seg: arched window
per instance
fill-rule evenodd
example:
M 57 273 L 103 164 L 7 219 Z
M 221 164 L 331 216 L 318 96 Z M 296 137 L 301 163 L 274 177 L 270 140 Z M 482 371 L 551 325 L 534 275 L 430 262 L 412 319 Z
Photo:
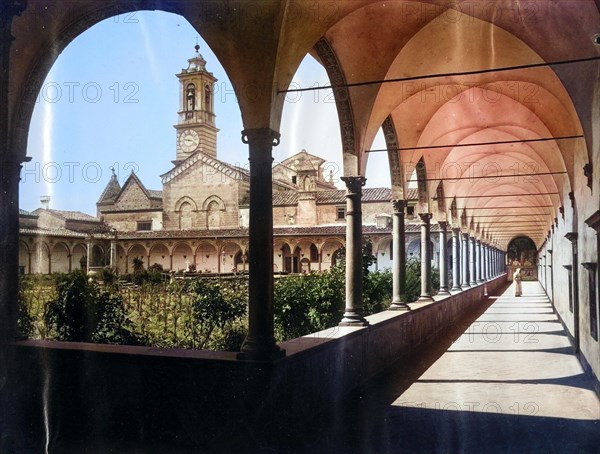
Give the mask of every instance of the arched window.
M 211 95 L 212 91 L 210 85 L 206 85 L 205 88 L 205 110 L 211 110 Z
M 179 220 L 180 230 L 188 230 L 192 229 L 193 225 L 193 221 L 192 217 L 193 213 L 193 207 L 189 202 L 185 202 L 180 205 L 179 211 Z
M 207 223 L 209 229 L 216 229 L 220 228 L 220 210 L 219 203 L 214 200 L 209 203 L 207 210 Z
M 193 116 L 193 112 L 195 109 L 196 102 L 195 97 L 196 89 L 194 83 L 187 84 L 186 91 L 185 107 L 186 113 L 186 119 L 191 119 Z
M 313 242 L 310 246 L 310 261 L 313 262 L 317 262 L 319 261 L 319 257 L 318 250 L 315 244 Z

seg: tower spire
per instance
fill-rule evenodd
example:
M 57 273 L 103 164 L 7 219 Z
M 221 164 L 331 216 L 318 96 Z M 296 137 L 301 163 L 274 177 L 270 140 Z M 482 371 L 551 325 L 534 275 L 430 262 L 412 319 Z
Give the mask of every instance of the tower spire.
M 216 137 L 218 130 L 215 125 L 214 102 L 213 98 L 214 90 L 214 85 L 217 80 L 206 68 L 206 62 L 200 52 L 199 39 L 196 35 L 195 53 L 193 57 L 188 59 L 188 66 L 176 75 L 180 82 L 180 102 L 179 119 L 175 127 L 177 131 L 177 144 L 176 159 L 172 162 L 177 165 L 198 151 L 216 158 Z

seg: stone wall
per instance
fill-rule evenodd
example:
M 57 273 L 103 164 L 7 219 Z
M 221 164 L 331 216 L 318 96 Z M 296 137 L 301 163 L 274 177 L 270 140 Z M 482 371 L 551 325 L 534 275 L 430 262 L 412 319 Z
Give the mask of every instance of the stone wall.
M 13 371 L 10 394 L 14 402 L 11 421 L 21 437 L 31 440 L 32 446 L 44 446 L 46 426 L 53 441 L 62 437 L 79 440 L 80 446 L 95 440 L 130 440 L 134 442 L 154 440 L 187 442 L 210 451 L 226 441 L 234 441 L 238 435 L 260 437 L 294 433 L 295 424 L 302 426 L 322 414 L 334 417 L 348 393 L 414 352 L 416 347 L 444 334 L 444 330 L 456 324 L 468 312 L 484 308 L 484 285 L 479 286 L 432 303 L 417 305 L 408 313 L 384 312 L 369 317 L 371 325 L 365 328 L 334 328 L 283 343 L 288 356 L 273 364 L 235 360 L 235 353 L 36 341 L 17 342 L 13 352 L 17 367 Z M 491 295 L 505 285 L 505 275 L 485 284 Z
M 218 214 L 218 223 L 221 228 L 239 228 L 239 187 L 241 180 L 231 177 L 200 161 L 179 176 L 164 184 L 163 200 L 164 220 L 164 229 L 169 230 L 179 230 L 181 225 L 186 225 L 190 229 L 205 229 L 209 227 L 209 215 L 207 209 L 211 201 L 216 201 L 221 208 Z M 184 203 L 190 203 L 191 211 L 181 211 L 184 217 L 180 220 L 180 206 Z M 185 219 L 186 215 L 190 220 Z

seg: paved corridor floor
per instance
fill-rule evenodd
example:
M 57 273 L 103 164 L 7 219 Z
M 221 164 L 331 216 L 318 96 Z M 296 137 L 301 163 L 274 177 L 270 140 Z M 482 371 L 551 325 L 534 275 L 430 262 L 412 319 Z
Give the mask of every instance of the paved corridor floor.
M 584 373 L 574 354 L 566 334 L 539 282 L 523 282 L 523 297 L 515 298 L 512 285 L 501 296 L 492 296 L 482 303 L 483 309 L 452 329 L 439 341 L 358 393 L 338 421 L 333 421 L 334 427 L 321 431 L 318 442 L 308 442 L 299 452 L 395 453 L 401 452 L 438 453 L 600 453 L 600 406 L 591 381 Z

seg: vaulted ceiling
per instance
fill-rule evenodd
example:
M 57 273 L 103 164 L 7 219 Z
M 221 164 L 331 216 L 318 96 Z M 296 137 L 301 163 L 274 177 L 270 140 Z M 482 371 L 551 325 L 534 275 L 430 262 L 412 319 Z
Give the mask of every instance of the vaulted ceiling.
M 389 150 L 390 160 L 401 164 L 393 169 L 396 192 L 401 195 L 414 176 L 412 169 L 421 160 L 426 171 L 427 207 L 440 220 L 460 221 L 451 216 L 450 204 L 455 201 L 458 219 L 465 213 L 469 225 L 504 248 L 512 236 L 529 235 L 540 245 L 561 209 L 574 210 L 568 196 L 600 141 L 594 125 L 594 100 L 598 95 L 599 60 L 549 66 L 545 63 L 600 57 L 600 47 L 593 39 L 600 31 L 600 13 L 594 0 L 562 0 L 538 2 L 490 1 L 419 1 L 315 0 L 236 2 L 73 0 L 68 2 L 29 0 L 22 14 L 13 21 L 10 72 L 9 110 L 12 126 L 12 152 L 24 157 L 27 130 L 37 93 L 52 63 L 71 40 L 94 24 L 117 13 L 145 9 L 159 9 L 184 15 L 210 45 L 236 87 L 245 128 L 279 128 L 285 92 L 303 58 L 310 52 L 319 58 L 314 45 L 325 42 L 334 57 L 322 62 L 330 74 L 335 73 L 350 86 L 336 90 L 336 97 L 346 96 L 345 113 L 350 120 L 343 130 L 352 139 L 344 150 L 345 174 L 364 174 L 373 141 L 383 122 L 390 118 L 396 132 L 397 150 Z M 444 195 L 442 204 L 434 197 Z M 499 220 L 512 224 L 510 229 Z

